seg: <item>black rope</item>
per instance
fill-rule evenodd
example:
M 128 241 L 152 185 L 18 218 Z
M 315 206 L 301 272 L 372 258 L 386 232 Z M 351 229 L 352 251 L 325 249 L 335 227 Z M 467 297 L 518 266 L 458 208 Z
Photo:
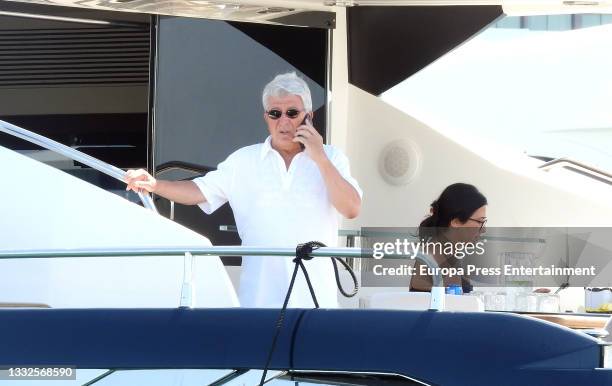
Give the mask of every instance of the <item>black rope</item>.
M 359 284 L 356 276 L 354 272 L 348 264 L 343 259 L 336 257 L 332 257 L 332 261 L 334 268 L 334 272 L 338 289 L 343 296 L 348 298 L 353 297 L 358 293 L 359 289 Z M 351 293 L 347 293 L 342 286 L 340 279 L 338 267 L 336 262 L 340 262 L 346 269 L 350 275 L 353 281 L 354 285 L 353 291 Z
M 321 247 L 326 247 L 323 243 L 316 241 L 312 241 L 303 244 L 299 244 L 296 248 L 296 256 L 293 260 L 295 266 L 285 299 L 276 324 L 276 328 L 266 362 L 259 385 L 262 386 L 265 384 L 265 380 L 272 357 L 284 320 L 288 304 L 299 268 L 303 273 L 309 289 L 315 308 L 319 308 L 319 304 L 316 297 L 311 281 L 305 266 L 302 260 L 309 260 L 313 259 L 312 252 Z M 355 274 L 347 263 L 343 260 L 336 257 L 332 257 L 335 277 L 338 288 L 344 297 L 352 297 L 356 295 L 359 289 L 359 285 Z M 354 289 L 351 294 L 347 293 L 342 286 L 340 281 L 339 272 L 336 261 L 339 261 L 349 272 L 354 283 Z

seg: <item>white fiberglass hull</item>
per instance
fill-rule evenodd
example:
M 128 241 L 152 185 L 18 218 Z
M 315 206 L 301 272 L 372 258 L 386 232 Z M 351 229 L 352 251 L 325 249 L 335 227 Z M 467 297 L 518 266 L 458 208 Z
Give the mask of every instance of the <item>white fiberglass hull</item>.
M 4 148 L 0 147 L 0 168 L 3 180 L 2 198 L 0 202 L 0 251 L 14 251 L 56 249 L 152 248 L 184 245 L 205 247 L 211 245 L 208 239 L 154 213 L 60 171 Z M 177 307 L 179 303 L 183 279 L 184 259 L 179 256 L 97 257 L 40 259 L 13 259 L 0 261 L 0 303 L 42 303 L 54 307 Z M 218 257 L 196 257 L 193 269 L 195 300 L 195 307 L 224 307 L 239 306 L 236 294 L 224 267 Z

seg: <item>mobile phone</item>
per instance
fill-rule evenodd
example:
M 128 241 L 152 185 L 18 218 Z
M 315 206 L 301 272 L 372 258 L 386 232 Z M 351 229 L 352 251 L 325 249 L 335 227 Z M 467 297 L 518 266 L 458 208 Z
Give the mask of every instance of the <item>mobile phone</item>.
M 304 118 L 300 125 L 305 125 L 312 126 L 312 122 L 310 113 L 307 113 Z M 304 144 L 300 142 L 299 142 L 301 149 L 304 150 L 305 148 Z

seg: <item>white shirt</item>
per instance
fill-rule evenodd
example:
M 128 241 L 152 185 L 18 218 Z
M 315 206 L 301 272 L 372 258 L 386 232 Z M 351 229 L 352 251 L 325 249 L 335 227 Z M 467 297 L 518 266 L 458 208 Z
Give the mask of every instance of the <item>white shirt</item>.
M 194 180 L 207 200 L 199 206 L 205 213 L 210 214 L 228 201 L 232 207 L 238 231 L 244 246 L 284 247 L 295 248 L 298 244 L 310 241 L 319 241 L 328 246 L 337 246 L 338 213 L 330 201 L 324 181 L 315 162 L 304 151 L 295 155 L 288 169 L 280 154 L 271 147 L 271 137 L 264 142 L 239 149 L 218 165 L 218 169 Z M 291 257 L 276 257 L 244 256 L 239 291 L 239 299 L 242 307 L 282 307 L 294 267 Z M 315 258 L 305 262 L 320 307 L 337 307 L 337 292 L 331 258 Z M 339 172 L 357 191 L 361 197 L 362 192 L 357 182 L 350 174 L 349 160 L 341 151 L 331 145 L 323 145 L 326 155 Z M 300 270 L 288 306 L 311 308 L 313 304 L 305 279 Z

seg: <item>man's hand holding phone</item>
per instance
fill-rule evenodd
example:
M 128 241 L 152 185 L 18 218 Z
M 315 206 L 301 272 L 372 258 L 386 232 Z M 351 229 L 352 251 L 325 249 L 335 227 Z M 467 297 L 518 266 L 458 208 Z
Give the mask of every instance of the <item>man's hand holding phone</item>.
M 302 123 L 296 130 L 296 134 L 293 140 L 295 142 L 299 142 L 302 147 L 308 156 L 316 162 L 316 161 L 322 157 L 326 157 L 323 147 L 323 138 L 312 125 L 311 116 L 309 112 L 305 117 Z

